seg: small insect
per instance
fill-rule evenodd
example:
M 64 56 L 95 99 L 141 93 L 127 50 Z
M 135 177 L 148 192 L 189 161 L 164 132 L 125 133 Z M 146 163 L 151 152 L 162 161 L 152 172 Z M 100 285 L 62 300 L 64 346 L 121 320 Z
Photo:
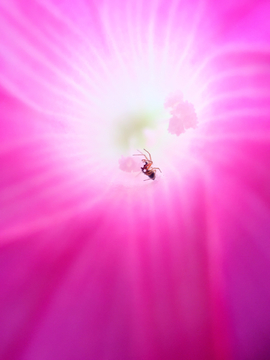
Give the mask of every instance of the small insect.
M 149 179 L 155 180 L 156 176 L 156 169 L 157 169 L 161 172 L 162 172 L 159 168 L 153 167 L 152 166 L 153 162 L 151 156 L 151 154 L 145 149 L 144 149 L 149 155 L 149 160 L 146 155 L 142 153 L 138 154 L 134 154 L 133 156 L 143 156 L 146 158 L 141 160 L 143 161 L 141 162 L 145 162 L 144 163 L 143 167 L 141 167 L 142 172 L 150 178 L 143 181 L 151 180 Z

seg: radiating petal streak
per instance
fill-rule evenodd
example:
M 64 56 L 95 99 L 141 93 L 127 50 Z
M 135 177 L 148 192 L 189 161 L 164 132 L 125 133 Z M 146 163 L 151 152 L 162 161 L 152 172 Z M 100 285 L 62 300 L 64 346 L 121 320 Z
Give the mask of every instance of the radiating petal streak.
M 20 70 L 31 80 L 33 79 L 39 84 L 48 89 L 56 94 L 58 94 L 63 98 L 69 100 L 70 102 L 85 105 L 85 102 L 82 102 L 78 96 L 71 96 L 66 92 L 59 88 L 53 87 L 49 81 L 43 76 L 38 75 L 38 74 L 27 66 L 26 63 L 23 65 L 18 62 L 18 58 L 11 52 L 6 49 L 8 48 L 1 46 L 0 51 L 2 50 L 2 58 L 4 58 L 8 66 L 13 63 L 15 69 L 18 66 L 20 66 Z M 57 67 L 53 66 L 43 55 L 36 51 L 36 49 L 26 42 L 24 38 L 20 38 L 19 47 L 29 56 L 41 63 L 42 66 L 49 70 L 49 73 L 55 74 L 66 83 L 65 86 L 70 85 L 75 89 L 79 90 L 81 94 L 88 95 L 84 88 L 78 86 L 75 82 L 65 75 L 59 71 Z M 18 34 L 12 32 L 12 30 L 8 29 L 7 32 L 11 42 L 18 38 Z M 87 95 L 87 101 L 94 97 Z M 12 34 L 14 37 L 13 39 Z
M 32 38 L 37 40 L 38 44 L 42 47 L 42 46 L 46 47 L 52 51 L 54 55 L 56 55 L 69 65 L 69 67 L 74 69 L 78 74 L 83 75 L 84 78 L 90 80 L 87 73 L 85 71 L 81 70 L 81 66 L 77 65 L 77 63 L 73 61 L 70 61 L 70 56 L 74 51 L 76 49 L 70 47 L 68 43 L 64 42 L 61 38 L 55 39 L 55 42 L 52 41 L 45 36 L 40 29 L 33 25 L 17 12 L 9 7 L 6 10 L 14 19 L 18 25 L 22 26 L 23 29 L 27 31 L 28 35 L 30 33 Z M 92 69 L 89 66 L 88 69 L 91 69 L 91 84 L 88 80 L 88 87 L 92 85 L 93 81 L 97 87 L 97 81 L 96 77 L 97 73 Z M 64 48 L 66 48 L 69 54 L 65 54 Z M 50 68 L 52 68 L 53 61 L 50 61 Z M 17 36 L 16 37 L 18 40 L 18 33 L 13 35 Z M 52 34 L 55 38 L 56 34 L 55 33 Z M 2 17 L 2 21 L 4 21 L 4 17 Z M 61 49 L 59 49 L 59 45 L 61 45 Z M 8 29 L 9 32 L 11 24 Z M 26 33 L 24 37 L 28 36 Z M 83 59 L 85 63 L 85 58 L 81 58 Z

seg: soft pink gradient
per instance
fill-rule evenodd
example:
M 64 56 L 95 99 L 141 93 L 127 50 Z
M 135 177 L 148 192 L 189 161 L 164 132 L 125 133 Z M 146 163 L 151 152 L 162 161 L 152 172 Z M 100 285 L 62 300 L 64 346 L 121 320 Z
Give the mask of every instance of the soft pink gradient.
M 192 0 L 77 0 L 0 0 L 0 352 L 0 360 L 268 360 L 270 356 L 270 40 L 270 1 Z M 183 92 L 185 101 L 194 105 L 199 126 L 176 137 L 167 132 L 169 113 L 164 113 L 163 106 L 168 94 L 177 90 Z M 155 165 L 163 170 L 156 180 L 144 182 L 144 176 L 121 168 L 121 161 L 144 148 L 150 150 Z

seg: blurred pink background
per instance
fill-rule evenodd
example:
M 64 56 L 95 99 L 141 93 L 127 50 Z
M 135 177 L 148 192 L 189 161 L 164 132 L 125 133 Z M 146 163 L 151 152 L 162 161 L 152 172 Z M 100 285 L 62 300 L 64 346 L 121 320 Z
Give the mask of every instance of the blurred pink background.
M 156 0 L 0 0 L 0 360 L 175 360 L 266 360 L 270 358 L 270 170 L 270 1 Z M 179 134 L 168 130 L 170 114 L 164 105 L 169 94 L 179 90 L 195 112 L 198 126 Z M 155 181 L 144 182 L 146 176 L 140 172 L 140 159 L 131 156 L 144 148 L 151 152 L 154 165 L 162 170 Z

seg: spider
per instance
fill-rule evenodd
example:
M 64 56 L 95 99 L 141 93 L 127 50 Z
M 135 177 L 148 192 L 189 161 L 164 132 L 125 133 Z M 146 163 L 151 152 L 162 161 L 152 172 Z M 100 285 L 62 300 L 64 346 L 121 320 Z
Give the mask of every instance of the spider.
M 145 149 L 144 149 L 149 155 L 149 160 L 146 155 L 142 153 L 140 154 L 135 154 L 132 156 L 143 156 L 146 158 L 141 160 L 144 162 L 143 168 L 142 166 L 141 168 L 142 172 L 150 178 L 143 181 L 151 180 L 149 179 L 155 180 L 156 176 L 156 169 L 157 169 L 161 172 L 162 172 L 159 168 L 153 167 L 152 166 L 153 162 L 151 156 L 151 154 Z

